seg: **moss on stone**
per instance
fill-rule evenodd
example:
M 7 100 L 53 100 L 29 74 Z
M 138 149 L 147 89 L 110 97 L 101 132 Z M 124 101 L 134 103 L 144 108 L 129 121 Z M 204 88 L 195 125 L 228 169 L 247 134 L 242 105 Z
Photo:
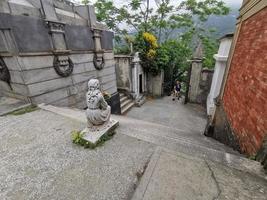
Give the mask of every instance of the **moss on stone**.
M 25 107 L 14 111 L 7 114 L 10 115 L 21 115 L 35 111 L 41 109 L 35 105 L 31 105 L 26 107 Z

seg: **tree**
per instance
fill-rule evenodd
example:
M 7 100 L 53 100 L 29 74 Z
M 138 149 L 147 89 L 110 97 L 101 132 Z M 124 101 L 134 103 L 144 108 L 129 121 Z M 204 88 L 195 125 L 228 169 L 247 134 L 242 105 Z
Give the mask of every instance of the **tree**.
M 156 74 L 162 69 L 171 71 L 172 74 L 179 73 L 173 76 L 179 75 L 188 64 L 185 64 L 191 55 L 193 47 L 198 40 L 203 40 L 206 58 L 203 64 L 209 67 L 213 64 L 213 54 L 216 48 L 216 43 L 209 40 L 210 29 L 204 28 L 204 24 L 210 15 L 223 15 L 228 14 L 229 10 L 221 0 L 182 0 L 179 4 L 174 4 L 169 0 L 154 0 L 156 6 L 152 7 L 151 4 L 152 0 L 129 0 L 125 5 L 114 5 L 113 1 L 109 0 L 97 0 L 95 4 L 97 19 L 103 22 L 118 35 L 125 37 L 128 33 L 136 36 L 134 44 L 135 51 L 139 51 L 143 67 L 154 74 Z M 157 39 L 158 47 L 154 48 L 149 48 L 149 44 L 143 36 L 144 33 L 148 33 L 152 35 Z M 176 32 L 175 36 L 171 35 Z
M 108 27 L 117 33 L 123 33 L 125 34 L 131 32 L 150 32 L 157 36 L 158 40 L 160 43 L 168 39 L 171 34 L 174 30 L 180 29 L 181 34 L 188 31 L 193 31 L 198 34 L 206 32 L 206 29 L 202 28 L 204 23 L 210 15 L 224 15 L 229 13 L 229 8 L 225 6 L 224 2 L 220 0 L 204 0 L 200 1 L 196 0 L 184 0 L 176 5 L 172 4 L 170 0 L 154 0 L 156 4 L 156 7 L 151 7 L 150 0 L 130 0 L 127 4 L 119 6 L 115 6 L 112 0 L 97 0 L 95 4 L 97 15 L 97 19 L 107 24 Z M 127 25 L 128 29 L 122 28 L 122 24 Z
M 91 4 L 90 0 L 82 0 L 81 3 L 85 5 L 89 4 L 90 2 Z

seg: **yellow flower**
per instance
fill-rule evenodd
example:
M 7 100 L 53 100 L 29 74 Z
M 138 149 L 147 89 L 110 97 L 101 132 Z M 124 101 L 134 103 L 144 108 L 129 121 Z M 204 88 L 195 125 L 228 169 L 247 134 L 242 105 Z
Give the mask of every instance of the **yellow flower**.
M 158 47 L 157 41 L 156 37 L 152 34 L 147 32 L 144 32 L 143 35 L 144 40 L 149 43 L 152 47 L 154 49 Z
M 147 52 L 147 57 L 151 59 L 153 59 L 155 57 L 156 53 L 157 52 L 153 49 L 149 49 L 148 54 Z

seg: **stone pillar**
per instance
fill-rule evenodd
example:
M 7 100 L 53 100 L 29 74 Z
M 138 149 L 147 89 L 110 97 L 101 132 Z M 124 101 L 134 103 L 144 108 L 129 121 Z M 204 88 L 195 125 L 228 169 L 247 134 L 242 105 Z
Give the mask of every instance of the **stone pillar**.
M 199 43 L 193 55 L 191 70 L 191 73 L 189 87 L 189 101 L 194 103 L 198 103 L 197 98 L 200 89 L 199 87 L 201 79 L 202 64 L 203 54 L 203 50 L 202 45 L 203 44 Z
M 96 69 L 101 70 L 104 66 L 105 62 L 104 64 L 104 54 L 103 56 L 104 51 L 102 50 L 101 43 L 101 30 L 95 29 L 93 29 L 93 36 L 95 48 L 94 53 L 94 65 Z
M 96 18 L 94 6 L 88 6 L 89 17 L 90 23 L 91 28 L 93 32 L 94 46 L 95 44 L 94 54 L 94 58 L 93 62 L 96 69 L 100 70 L 103 69 L 103 68 L 105 64 L 104 56 L 104 52 L 101 45 L 101 37 L 102 29 L 104 28 L 103 25 L 97 22 L 97 18 Z
M 67 52 L 68 52 L 66 43 L 65 38 L 65 23 L 59 21 L 57 17 L 54 5 L 52 0 L 41 0 L 42 4 L 42 8 L 45 18 L 46 23 L 49 29 L 49 32 L 51 36 L 53 45 L 53 52 L 56 54 L 63 54 Z
M 163 84 L 164 76 L 164 72 L 163 69 L 160 73 L 155 76 L 149 73 L 148 76 L 147 82 L 148 86 L 148 91 L 152 96 L 157 97 L 161 97 L 163 94 Z
M 61 22 L 58 18 L 56 14 L 55 8 L 53 2 L 53 0 L 41 0 L 42 10 L 44 14 L 45 18 L 45 21 L 49 29 L 49 33 L 51 36 L 51 38 L 53 46 L 53 51 L 54 57 L 53 66 L 55 70 L 58 75 L 63 77 L 67 77 L 71 75 L 73 71 L 74 65 L 70 57 L 69 58 L 70 50 L 67 49 L 67 47 L 65 39 L 65 23 Z M 69 94 L 74 95 L 78 93 L 78 90 L 76 86 L 72 86 L 70 87 L 69 88 Z
M 51 21 L 47 20 L 46 22 L 49 28 L 50 33 L 52 38 L 53 48 L 55 53 L 66 52 L 67 48 L 66 47 L 65 36 L 64 38 L 65 30 L 65 24 L 57 21 Z
M 138 54 L 137 52 L 134 56 L 134 57 L 132 61 L 132 90 L 134 98 L 138 98 L 140 94 L 139 87 L 139 70 L 138 70 L 140 63 L 140 59 L 138 55 Z
M 216 54 L 215 53 L 214 58 L 216 61 L 214 73 L 212 80 L 211 88 L 207 99 L 207 114 L 211 116 L 213 116 L 215 107 L 215 104 L 214 99 L 219 95 L 221 88 L 222 82 L 224 75 L 228 58 L 228 56 L 230 49 L 232 41 L 233 34 L 228 34 L 221 38 L 220 46 L 219 47 L 218 54 Z
M 6 0 L 0 0 L 0 13 L 10 13 L 10 11 L 8 3 Z

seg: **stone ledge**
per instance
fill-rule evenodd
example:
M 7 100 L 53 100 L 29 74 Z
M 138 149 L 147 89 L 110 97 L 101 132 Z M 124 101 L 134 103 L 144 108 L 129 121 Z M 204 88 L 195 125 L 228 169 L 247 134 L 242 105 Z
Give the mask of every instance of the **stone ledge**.
M 111 119 L 108 123 L 100 126 L 96 126 L 91 129 L 87 128 L 86 128 L 80 133 L 84 135 L 83 136 L 82 138 L 87 141 L 91 143 L 91 144 L 95 144 L 99 141 L 102 136 L 106 134 L 110 134 L 111 132 L 115 130 L 115 128 L 119 126 L 119 122 L 115 120 Z

